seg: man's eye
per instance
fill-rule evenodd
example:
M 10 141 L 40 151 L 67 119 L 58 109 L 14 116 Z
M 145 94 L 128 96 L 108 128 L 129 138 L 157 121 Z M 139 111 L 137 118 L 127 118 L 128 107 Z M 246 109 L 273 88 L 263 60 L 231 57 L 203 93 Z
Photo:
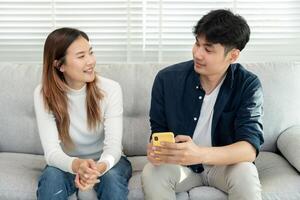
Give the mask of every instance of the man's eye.
M 198 42 L 195 42 L 196 47 L 197 46 L 200 46 Z
M 84 55 L 82 55 L 77 58 L 84 58 Z
M 206 48 L 205 49 L 208 53 L 212 52 L 212 51 Z

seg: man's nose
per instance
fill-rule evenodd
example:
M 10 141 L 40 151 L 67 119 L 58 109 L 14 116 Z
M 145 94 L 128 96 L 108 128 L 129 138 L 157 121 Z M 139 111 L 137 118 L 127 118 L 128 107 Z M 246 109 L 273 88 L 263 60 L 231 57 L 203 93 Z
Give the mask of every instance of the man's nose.
M 204 59 L 203 58 L 203 54 L 204 56 L 203 52 L 204 53 L 202 48 L 196 48 L 194 51 L 194 57 L 200 60 Z

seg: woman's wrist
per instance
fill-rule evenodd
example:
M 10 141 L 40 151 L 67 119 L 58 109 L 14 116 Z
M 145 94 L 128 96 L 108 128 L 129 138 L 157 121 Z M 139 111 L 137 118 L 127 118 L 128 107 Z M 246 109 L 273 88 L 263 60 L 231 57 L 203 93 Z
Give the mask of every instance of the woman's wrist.
M 81 159 L 77 158 L 75 158 L 72 163 L 72 171 L 75 173 L 77 173 L 80 165 L 81 163 Z
M 107 166 L 106 162 L 98 162 L 97 164 L 97 168 L 98 172 L 100 172 L 102 174 L 105 172 L 108 166 Z

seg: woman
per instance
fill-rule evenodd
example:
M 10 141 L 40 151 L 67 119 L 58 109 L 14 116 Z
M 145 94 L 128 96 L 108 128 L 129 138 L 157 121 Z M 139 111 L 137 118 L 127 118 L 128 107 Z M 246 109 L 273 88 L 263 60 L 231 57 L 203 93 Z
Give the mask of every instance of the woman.
M 128 189 L 128 181 L 132 172 L 131 164 L 122 154 L 122 115 L 123 111 L 121 87 L 118 83 L 103 77 L 96 75 L 95 68 L 96 61 L 88 37 L 84 32 L 70 28 L 61 28 L 52 32 L 47 38 L 44 47 L 42 83 L 34 91 L 34 102 L 40 138 L 44 151 L 47 164 L 39 180 L 37 195 L 38 199 L 66 199 L 79 189 L 86 190 L 93 187 L 97 193 L 98 199 L 127 199 Z

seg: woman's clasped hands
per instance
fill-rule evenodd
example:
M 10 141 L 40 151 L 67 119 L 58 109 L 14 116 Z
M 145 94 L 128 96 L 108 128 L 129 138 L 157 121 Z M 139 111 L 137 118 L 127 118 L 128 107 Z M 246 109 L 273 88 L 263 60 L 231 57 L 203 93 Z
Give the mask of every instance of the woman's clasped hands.
M 75 170 L 72 171 L 76 172 L 75 183 L 76 187 L 83 191 L 87 190 L 92 189 L 94 185 L 100 182 L 99 176 L 100 177 L 105 171 L 107 167 L 105 162 L 98 162 L 98 163 L 91 159 L 75 159 L 73 163 L 74 166 L 75 164 Z

